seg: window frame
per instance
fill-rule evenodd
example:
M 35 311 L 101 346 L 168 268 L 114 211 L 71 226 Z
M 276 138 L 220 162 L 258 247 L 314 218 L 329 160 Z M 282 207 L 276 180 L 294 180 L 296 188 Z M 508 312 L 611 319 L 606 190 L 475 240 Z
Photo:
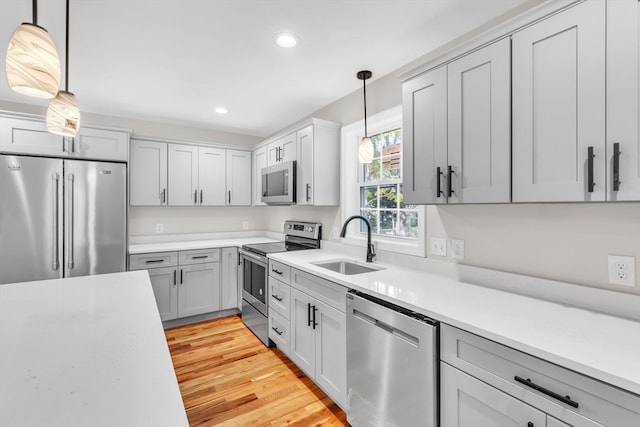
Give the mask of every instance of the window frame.
M 342 127 L 341 136 L 341 226 L 347 218 L 353 215 L 360 215 L 360 190 L 365 184 L 362 179 L 362 167 L 358 159 L 358 145 L 364 134 L 364 119 Z M 377 249 L 387 251 L 418 256 L 426 256 L 425 240 L 426 230 L 426 210 L 424 206 L 418 206 L 418 238 L 414 239 L 397 236 L 386 236 L 373 234 L 372 239 Z M 397 106 L 367 118 L 367 130 L 369 135 L 373 135 L 398 128 L 402 128 L 402 106 Z M 360 226 L 349 225 L 346 237 L 341 239 L 342 243 L 360 246 L 366 246 L 367 237 L 366 232 L 361 232 Z M 382 185 L 380 180 L 376 185 Z

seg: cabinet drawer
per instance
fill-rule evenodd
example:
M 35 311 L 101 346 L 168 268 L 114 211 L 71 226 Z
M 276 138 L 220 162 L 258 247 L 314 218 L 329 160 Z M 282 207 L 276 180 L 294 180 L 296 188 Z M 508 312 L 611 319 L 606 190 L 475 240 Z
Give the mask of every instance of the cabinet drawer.
M 196 264 L 212 262 L 220 262 L 220 249 L 199 249 L 201 250 L 179 251 L 179 264 L 182 265 Z
M 269 310 L 275 310 L 286 319 L 290 319 L 290 286 L 271 276 L 269 279 Z
M 287 284 L 290 284 L 291 268 L 287 265 L 273 260 L 269 260 L 269 275 L 276 278 L 281 281 Z
M 291 285 L 296 288 L 310 295 L 336 309 L 344 313 L 346 312 L 346 294 L 347 288 L 332 282 L 302 271 L 295 269 L 291 269 Z
M 284 354 L 288 356 L 290 352 L 290 343 L 289 336 L 290 325 L 289 321 L 283 317 L 276 311 L 269 310 L 269 337 L 275 342 L 277 346 Z
M 441 359 L 446 362 L 499 389 L 571 425 L 579 426 L 590 425 L 585 418 L 598 422 L 610 427 L 640 425 L 640 396 L 629 393 L 586 376 L 451 326 L 443 324 L 441 330 Z M 559 399 L 569 395 L 570 402 L 563 402 Z M 556 393 L 556 398 L 549 394 Z M 538 385 L 542 389 L 535 389 Z
M 178 263 L 178 252 L 158 252 L 156 253 L 135 254 L 129 255 L 129 270 L 134 270 L 147 269 L 161 267 L 167 267 L 176 266 Z

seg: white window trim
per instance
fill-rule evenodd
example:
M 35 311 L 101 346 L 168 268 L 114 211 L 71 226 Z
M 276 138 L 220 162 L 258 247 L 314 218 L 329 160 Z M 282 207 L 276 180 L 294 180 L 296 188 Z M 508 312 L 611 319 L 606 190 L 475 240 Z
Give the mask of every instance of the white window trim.
M 364 119 L 351 124 L 342 127 L 341 134 L 341 207 L 342 225 L 349 216 L 360 214 L 360 195 L 359 176 L 361 172 L 358 166 L 358 143 L 364 135 Z M 426 218 L 426 210 L 424 206 L 418 206 L 419 217 L 418 222 L 418 237 L 415 241 L 403 238 L 385 237 L 377 235 L 372 235 L 372 239 L 377 249 L 387 251 L 418 256 L 426 257 L 425 244 Z M 369 136 L 396 128 L 402 128 L 402 106 L 397 106 L 367 118 L 367 129 Z M 359 225 L 349 225 L 346 237 L 341 239 L 342 243 L 366 247 L 366 234 L 354 230 L 360 230 Z

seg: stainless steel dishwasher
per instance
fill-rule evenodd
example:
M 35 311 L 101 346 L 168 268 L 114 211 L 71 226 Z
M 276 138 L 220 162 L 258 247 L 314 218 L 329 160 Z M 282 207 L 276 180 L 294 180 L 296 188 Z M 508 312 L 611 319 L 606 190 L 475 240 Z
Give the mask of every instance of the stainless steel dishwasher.
M 411 426 L 434 427 L 438 426 L 438 322 L 419 314 L 371 296 L 352 290 L 347 295 L 347 369 L 348 391 L 348 421 L 355 427 L 392 427 Z

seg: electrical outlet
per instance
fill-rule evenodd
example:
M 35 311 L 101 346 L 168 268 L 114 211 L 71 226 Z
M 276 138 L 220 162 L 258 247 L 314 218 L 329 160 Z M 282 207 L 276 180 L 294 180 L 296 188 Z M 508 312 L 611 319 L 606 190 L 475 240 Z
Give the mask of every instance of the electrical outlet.
M 608 255 L 608 261 L 609 283 L 614 284 L 634 287 L 636 282 L 635 275 L 635 257 Z
M 244 230 L 248 230 L 249 228 L 249 222 L 247 221 L 243 221 L 242 225 L 243 229 Z
M 451 256 L 453 259 L 464 260 L 464 240 L 456 239 L 452 239 L 451 242 Z
M 161 223 L 157 223 L 155 229 L 156 233 L 163 233 L 163 224 Z
M 433 238 L 432 236 L 431 241 L 431 254 L 434 255 L 443 256 L 447 256 L 447 242 L 446 238 Z

